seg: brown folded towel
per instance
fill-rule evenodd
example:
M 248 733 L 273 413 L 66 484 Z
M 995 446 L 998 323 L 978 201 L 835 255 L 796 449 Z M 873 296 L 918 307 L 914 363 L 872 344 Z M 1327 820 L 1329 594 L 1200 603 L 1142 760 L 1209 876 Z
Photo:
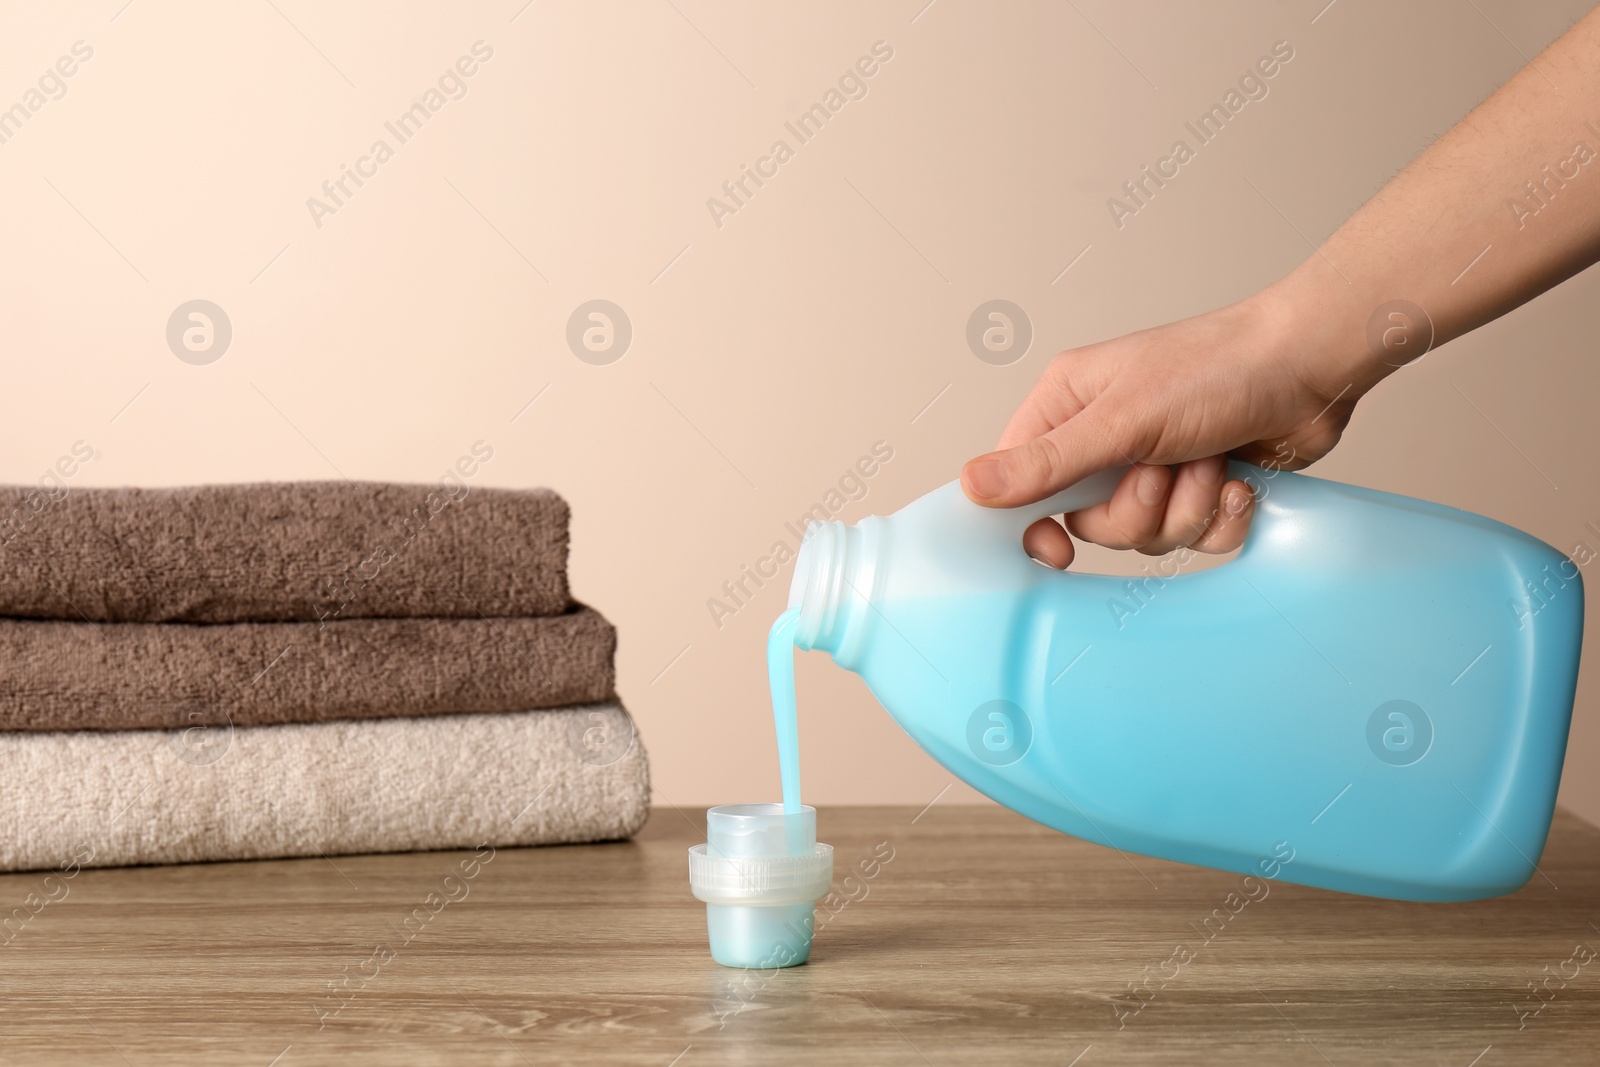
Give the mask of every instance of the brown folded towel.
M 108 488 L 63 489 L 57 499 L 33 486 L 0 486 L 0 616 L 116 622 L 216 623 L 434 617 L 466 618 L 559 615 L 569 604 L 566 568 L 569 508 L 554 491 L 468 488 L 464 482 L 417 485 L 335 482 L 299 482 L 200 486 L 170 489 Z
M 615 631 L 594 610 L 578 605 L 566 614 L 541 618 L 436 619 L 356 619 L 326 623 L 250 623 L 215 625 L 127 623 L 96 624 L 0 619 L 0 730 L 104 730 L 270 724 L 447 713 L 516 711 L 599 702 L 613 698 Z

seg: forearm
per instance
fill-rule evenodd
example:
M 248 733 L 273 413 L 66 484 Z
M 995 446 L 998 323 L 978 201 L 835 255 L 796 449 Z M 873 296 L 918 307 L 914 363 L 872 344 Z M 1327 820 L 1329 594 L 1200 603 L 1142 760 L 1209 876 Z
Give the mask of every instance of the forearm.
M 1421 308 L 1432 323 L 1434 347 L 1500 316 L 1600 259 L 1600 12 L 1599 8 L 1576 25 L 1396 176 L 1301 266 L 1262 295 L 1265 302 L 1294 321 L 1293 333 L 1316 338 L 1324 388 L 1337 390 L 1343 377 L 1357 396 L 1419 352 L 1423 337 L 1413 334 L 1406 346 L 1373 351 L 1374 340 L 1392 320 L 1387 315 L 1372 334 L 1368 324 L 1383 305 L 1404 299 Z

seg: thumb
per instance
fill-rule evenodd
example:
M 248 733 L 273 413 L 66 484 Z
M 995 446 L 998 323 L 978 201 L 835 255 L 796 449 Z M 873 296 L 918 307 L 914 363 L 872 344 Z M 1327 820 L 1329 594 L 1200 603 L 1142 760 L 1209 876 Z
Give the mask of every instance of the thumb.
M 1093 403 L 1046 433 L 1011 448 L 995 451 L 969 461 L 960 475 L 964 491 L 973 502 L 989 507 L 1006 508 L 1023 506 L 1040 501 L 1098 471 L 1139 460 L 1131 442 L 1120 441 L 1115 427 L 1119 420 L 1111 419 L 1104 404 Z

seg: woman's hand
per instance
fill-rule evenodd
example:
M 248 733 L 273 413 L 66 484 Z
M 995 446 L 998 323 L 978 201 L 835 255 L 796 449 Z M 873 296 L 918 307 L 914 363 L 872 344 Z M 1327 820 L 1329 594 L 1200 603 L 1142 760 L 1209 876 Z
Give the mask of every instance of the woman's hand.
M 1396 176 L 1286 278 L 1240 303 L 1182 321 L 1057 355 L 1007 427 L 997 451 L 968 462 L 961 477 L 968 496 L 984 506 L 1011 507 L 1036 502 L 1100 469 L 1136 463 L 1110 502 L 1067 516 L 1067 527 L 1088 541 L 1157 554 L 1184 545 L 1216 553 L 1240 546 L 1255 506 L 1244 482 L 1224 482 L 1223 455 L 1286 468 L 1302 468 L 1335 446 L 1358 398 L 1394 369 L 1522 304 L 1600 259 L 1600 180 L 1576 176 L 1597 157 L 1584 123 L 1600 88 L 1600 9 L 1593 10 Z M 1060 568 L 1072 562 L 1072 541 L 1053 520 L 1031 526 L 1024 539 L 1033 556 Z

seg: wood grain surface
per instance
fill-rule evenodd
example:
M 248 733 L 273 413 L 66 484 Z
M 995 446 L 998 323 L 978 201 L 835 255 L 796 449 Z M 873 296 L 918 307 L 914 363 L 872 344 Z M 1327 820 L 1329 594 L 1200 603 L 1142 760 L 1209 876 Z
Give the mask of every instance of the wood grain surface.
M 660 807 L 636 842 L 483 853 L 439 853 L 0 876 L 0 911 L 17 908 L 0 937 L 0 1061 L 9 1064 L 597 1064 L 691 1067 L 718 1064 L 1434 1064 L 1597 1063 L 1600 1052 L 1600 831 L 1561 812 L 1534 881 L 1514 896 L 1473 904 L 1419 905 L 1329 893 L 1130 856 L 1058 835 L 999 808 L 939 805 L 823 810 L 819 836 L 836 846 L 836 883 L 810 965 L 767 975 L 723 970 L 707 956 L 702 906 L 688 894 L 685 847 L 702 839 L 701 813 Z

